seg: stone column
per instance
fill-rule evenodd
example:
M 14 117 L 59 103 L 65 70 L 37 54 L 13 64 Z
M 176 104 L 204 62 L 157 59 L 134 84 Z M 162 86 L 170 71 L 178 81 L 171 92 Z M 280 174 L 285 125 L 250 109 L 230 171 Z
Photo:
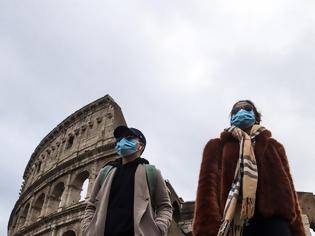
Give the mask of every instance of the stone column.
M 71 194 L 70 186 L 71 182 L 71 178 L 72 174 L 70 172 L 67 177 L 66 183 L 65 184 L 65 188 L 61 198 L 61 202 L 60 203 L 59 208 L 64 208 L 69 205 L 69 203 L 71 195 L 70 192 Z M 59 212 L 59 209 L 58 210 Z
M 49 185 L 47 193 L 45 196 L 45 197 L 42 210 L 41 215 L 45 216 L 49 214 L 50 209 L 49 205 L 50 201 L 51 187 L 51 185 Z
M 48 160 L 46 159 L 44 154 L 39 155 L 41 156 L 41 163 L 42 161 L 40 175 L 43 175 L 45 172 L 46 167 Z
M 33 164 L 30 171 L 29 182 L 28 187 L 32 184 L 35 178 L 35 171 L 34 166 Z
M 52 225 L 51 228 L 51 232 L 50 236 L 57 236 L 57 230 L 56 225 Z
M 86 199 L 90 197 L 93 186 L 96 178 L 98 174 L 97 169 L 97 161 L 96 161 L 92 164 L 92 168 L 90 170 L 89 181 L 87 192 Z
M 42 203 L 42 208 L 38 217 L 39 218 L 41 218 L 45 216 L 46 214 L 46 206 L 49 202 L 48 198 L 49 200 L 49 197 L 47 193 L 45 195 L 43 205 Z M 50 191 L 50 186 L 49 189 Z
M 30 201 L 30 203 L 28 211 L 26 216 L 25 223 L 24 225 L 26 226 L 30 224 L 32 211 L 33 207 L 34 196 L 33 196 Z

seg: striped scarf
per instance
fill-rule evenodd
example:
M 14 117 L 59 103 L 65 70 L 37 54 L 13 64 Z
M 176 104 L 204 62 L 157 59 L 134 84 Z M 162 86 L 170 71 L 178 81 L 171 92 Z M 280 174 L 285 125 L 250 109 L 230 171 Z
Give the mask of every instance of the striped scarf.
M 232 126 L 225 130 L 232 134 L 232 136 L 239 140 L 240 148 L 239 157 L 235 172 L 234 179 L 225 206 L 223 216 L 223 221 L 218 232 L 217 236 L 241 236 L 243 232 L 243 226 L 246 221 L 253 217 L 255 209 L 255 203 L 258 175 L 256 161 L 254 151 L 254 143 L 251 141 L 259 134 L 266 129 L 259 125 L 253 125 L 249 135 L 239 128 Z

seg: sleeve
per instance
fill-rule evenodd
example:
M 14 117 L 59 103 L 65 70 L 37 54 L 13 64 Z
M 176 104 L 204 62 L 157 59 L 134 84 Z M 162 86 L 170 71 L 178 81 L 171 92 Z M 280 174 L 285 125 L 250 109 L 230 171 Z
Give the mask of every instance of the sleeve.
M 83 236 L 86 235 L 87 228 L 88 228 L 95 214 L 96 210 L 96 205 L 97 201 L 96 197 L 98 192 L 99 192 L 100 187 L 99 178 L 100 175 L 98 174 L 97 178 L 96 178 L 92 188 L 92 191 L 90 196 L 87 200 L 87 206 L 86 206 L 82 221 L 81 222 L 81 229 L 83 233 Z
M 221 154 L 220 141 L 219 139 L 211 139 L 207 144 L 204 149 L 202 161 L 200 171 L 197 191 L 197 195 L 195 205 L 195 209 L 193 223 L 193 236 L 216 236 L 219 228 L 222 217 L 220 213 L 219 200 L 219 175 L 218 160 Z
M 279 155 L 281 159 L 282 164 L 289 180 L 290 182 L 290 186 L 293 192 L 292 194 L 294 198 L 294 208 L 295 212 L 294 216 L 290 221 L 290 228 L 292 232 L 292 235 L 299 236 L 306 236 L 305 231 L 303 223 L 301 214 L 301 210 L 298 199 L 297 194 L 295 190 L 292 177 L 290 171 L 288 160 L 286 155 L 285 150 L 282 144 L 278 143 L 279 146 L 278 146 L 277 150 Z
M 160 230 L 161 231 L 161 235 L 167 235 L 171 222 L 172 218 L 172 207 L 169 194 L 168 189 L 162 176 L 160 170 L 157 170 L 156 173 L 157 182 L 156 186 L 155 195 L 155 201 L 156 213 L 155 222 Z

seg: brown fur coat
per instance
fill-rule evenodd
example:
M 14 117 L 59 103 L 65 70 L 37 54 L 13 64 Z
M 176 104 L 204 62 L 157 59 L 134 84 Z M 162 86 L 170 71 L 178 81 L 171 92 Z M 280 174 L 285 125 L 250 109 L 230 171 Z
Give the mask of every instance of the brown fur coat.
M 229 132 L 223 132 L 220 138 L 210 140 L 205 147 L 200 171 L 193 225 L 193 235 L 198 236 L 216 236 L 220 225 L 225 204 L 234 176 L 236 166 L 239 155 L 239 143 Z M 300 209 L 289 168 L 287 159 L 284 148 L 281 144 L 271 137 L 271 133 L 266 130 L 257 136 L 254 150 L 257 163 L 259 176 L 256 197 L 256 210 L 261 215 L 266 218 L 275 216 L 282 217 L 288 221 L 293 236 L 305 236 L 304 227 L 302 222 Z

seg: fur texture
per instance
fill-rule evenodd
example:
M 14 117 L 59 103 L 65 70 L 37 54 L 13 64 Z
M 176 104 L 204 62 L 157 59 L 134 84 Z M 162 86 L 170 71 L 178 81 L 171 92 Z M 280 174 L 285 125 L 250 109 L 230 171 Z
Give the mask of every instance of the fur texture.
M 219 228 L 226 200 L 232 183 L 239 154 L 239 144 L 237 140 L 233 138 L 231 134 L 227 132 L 223 132 L 220 138 L 210 140 L 205 147 L 200 170 L 193 225 L 193 236 L 216 236 Z M 258 169 L 259 176 L 256 197 L 256 213 L 260 216 L 268 218 L 274 216 L 281 217 L 289 222 L 291 232 L 293 236 L 305 236 L 304 227 L 302 221 L 300 208 L 290 172 L 288 163 L 284 148 L 281 144 L 271 137 L 271 133 L 266 130 L 256 137 L 256 141 L 254 151 Z

